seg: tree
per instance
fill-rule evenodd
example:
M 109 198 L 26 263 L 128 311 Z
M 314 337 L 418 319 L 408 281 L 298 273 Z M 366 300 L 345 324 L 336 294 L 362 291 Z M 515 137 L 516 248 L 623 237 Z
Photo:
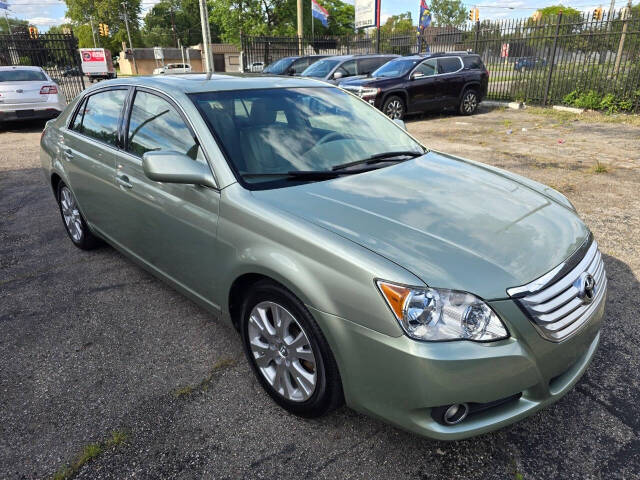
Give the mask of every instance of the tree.
M 387 20 L 384 25 L 381 26 L 381 33 L 384 35 L 390 35 L 398 33 L 403 33 L 412 32 L 416 30 L 416 28 L 413 24 L 411 12 L 407 12 L 400 14 L 391 16 Z
M 431 11 L 435 18 L 435 22 L 437 26 L 460 26 L 464 24 L 468 17 L 468 12 L 461 0 L 432 0 L 431 5 Z
M 557 17 L 560 12 L 562 11 L 563 17 L 567 18 L 578 17 L 582 16 L 582 12 L 570 7 L 566 7 L 560 4 L 561 5 L 554 5 L 543 8 L 539 10 L 541 18 L 550 17 Z
M 161 0 L 144 16 L 142 34 L 145 45 L 149 47 L 157 46 L 170 47 L 176 47 L 178 38 L 183 46 L 188 46 L 201 43 L 202 39 L 199 6 L 198 0 Z M 215 42 L 219 40 L 219 30 L 217 24 L 210 19 L 211 40 Z M 175 24 L 175 33 L 173 29 Z
M 123 2 L 128 14 L 133 46 L 138 47 L 142 46 L 139 28 L 139 19 L 141 8 L 141 0 L 65 0 L 67 7 L 66 16 L 72 20 L 74 34 L 78 37 L 79 47 L 94 47 L 90 24 L 93 19 L 97 46 L 109 49 L 115 57 L 121 49 L 122 42 L 129 44 L 123 14 Z M 98 32 L 98 23 L 108 24 L 110 33 L 108 37 L 99 37 Z
M 9 33 L 9 29 L 7 23 L 7 19 L 13 33 L 21 32 L 25 32 L 28 26 L 28 21 L 19 19 L 5 17 L 6 18 L 0 18 L 0 33 Z

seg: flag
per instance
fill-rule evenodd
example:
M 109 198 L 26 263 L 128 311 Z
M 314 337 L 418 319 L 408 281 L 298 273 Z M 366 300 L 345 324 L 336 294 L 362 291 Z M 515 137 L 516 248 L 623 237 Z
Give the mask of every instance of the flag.
M 430 10 L 425 1 L 426 0 L 421 0 L 420 7 L 420 15 L 418 25 L 418 32 L 421 33 L 425 30 L 424 29 L 430 26 L 432 20 L 432 16 Z
M 8 9 L 8 3 L 1 1 L 0 2 L 0 9 L 6 9 L 4 10 Z
M 328 27 L 328 22 L 329 12 L 323 7 L 319 4 L 317 0 L 311 0 L 312 4 L 312 16 L 317 19 L 320 20 L 324 27 Z

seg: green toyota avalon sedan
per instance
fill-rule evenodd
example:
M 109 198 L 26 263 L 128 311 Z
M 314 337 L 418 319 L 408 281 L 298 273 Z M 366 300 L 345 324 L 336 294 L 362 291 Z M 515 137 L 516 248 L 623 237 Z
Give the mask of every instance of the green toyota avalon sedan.
M 297 78 L 190 75 L 112 80 L 89 88 L 45 127 L 41 141 L 41 160 L 46 180 L 53 190 L 67 234 L 78 248 L 89 249 L 105 241 L 239 330 L 249 364 L 267 393 L 282 407 L 301 416 L 319 416 L 343 404 L 419 434 L 438 439 L 459 439 L 497 429 L 527 416 L 561 398 L 583 375 L 598 345 L 607 284 L 603 261 L 593 236 L 564 195 L 531 180 L 480 163 L 429 150 L 397 124 L 356 96 L 318 81 Z

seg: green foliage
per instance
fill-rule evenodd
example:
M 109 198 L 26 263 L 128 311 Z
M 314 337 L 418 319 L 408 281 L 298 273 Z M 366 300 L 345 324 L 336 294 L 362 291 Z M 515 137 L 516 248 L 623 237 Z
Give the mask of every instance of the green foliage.
M 0 33 L 9 33 L 8 25 L 10 25 L 12 33 L 16 33 L 19 31 L 25 31 L 28 26 L 28 22 L 25 20 L 4 17 L 4 15 L 0 15 L 0 16 L 5 18 L 0 18 Z
M 539 10 L 538 10 L 543 18 L 546 17 L 557 17 L 561 11 L 564 17 L 574 17 L 583 15 L 580 11 L 571 7 L 560 5 L 556 5 L 548 6 Z
M 108 439 L 102 442 L 90 444 L 84 447 L 81 453 L 76 457 L 72 463 L 67 465 L 60 469 L 53 475 L 52 480 L 69 480 L 76 476 L 81 468 L 88 463 L 102 454 L 105 450 L 122 445 L 126 442 L 127 437 L 126 433 L 119 431 L 113 431 Z
M 198 0 L 161 0 L 148 12 L 143 21 L 142 36 L 145 46 L 150 47 L 158 46 L 167 47 L 177 47 L 177 39 L 185 46 L 195 45 L 202 42 L 200 15 Z M 219 30 L 216 22 L 210 22 L 210 29 L 213 43 L 219 41 Z M 175 36 L 173 30 L 175 24 Z
M 563 98 L 563 103 L 574 107 L 605 111 L 610 114 L 620 112 L 625 112 L 632 111 L 635 101 L 640 100 L 640 91 L 632 92 L 630 97 L 622 97 L 610 92 L 603 95 L 593 90 L 584 91 L 574 90 Z
M 381 27 L 381 31 L 382 35 L 390 35 L 400 33 L 414 32 L 416 28 L 413 24 L 411 12 L 408 12 L 400 14 L 391 16 L 387 20 Z
M 431 11 L 435 18 L 435 22 L 437 26 L 461 26 L 467 21 L 468 15 L 468 11 L 461 0 L 432 0 L 431 5 Z

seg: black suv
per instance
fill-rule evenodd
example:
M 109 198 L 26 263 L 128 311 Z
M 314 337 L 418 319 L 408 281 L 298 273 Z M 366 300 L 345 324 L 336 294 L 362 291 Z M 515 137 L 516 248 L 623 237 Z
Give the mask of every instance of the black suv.
M 263 69 L 262 73 L 274 75 L 288 75 L 290 76 L 299 75 L 310 65 L 328 56 L 329 55 L 310 55 L 308 56 L 297 56 L 285 57 L 273 62 Z
M 486 95 L 489 75 L 479 55 L 463 52 L 450 52 L 400 57 L 387 63 L 374 72 L 371 78 L 349 80 L 341 83 L 341 87 L 359 96 L 381 110 L 393 119 L 402 119 L 405 114 L 454 107 L 462 114 L 467 115 L 474 113 L 478 105 Z

